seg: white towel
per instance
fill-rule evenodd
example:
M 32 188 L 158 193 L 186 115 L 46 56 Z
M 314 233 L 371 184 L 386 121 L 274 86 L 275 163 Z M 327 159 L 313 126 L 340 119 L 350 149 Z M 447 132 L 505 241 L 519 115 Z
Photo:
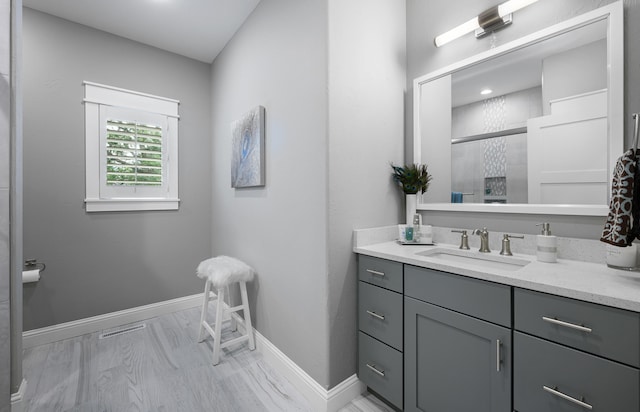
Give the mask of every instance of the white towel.
M 219 256 L 202 261 L 198 266 L 197 271 L 197 276 L 203 279 L 209 279 L 215 288 L 218 288 L 236 282 L 242 281 L 249 282 L 253 280 L 255 272 L 253 268 L 240 260 L 227 256 Z

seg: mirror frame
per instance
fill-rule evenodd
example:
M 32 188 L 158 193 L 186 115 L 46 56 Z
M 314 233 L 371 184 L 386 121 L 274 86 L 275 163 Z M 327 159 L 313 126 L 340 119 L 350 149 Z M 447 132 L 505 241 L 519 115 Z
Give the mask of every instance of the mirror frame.
M 624 150 L 624 22 L 622 1 L 618 1 L 541 30 L 487 51 L 483 52 L 417 78 L 413 82 L 413 134 L 414 163 L 421 163 L 421 153 L 422 145 L 420 119 L 421 85 L 469 67 L 526 47 L 601 20 L 608 20 L 607 31 L 608 131 L 610 152 L 608 158 L 608 169 L 610 177 L 617 160 Z M 609 209 L 608 200 L 606 205 L 548 204 L 493 204 L 471 203 L 424 203 L 420 194 L 416 210 L 436 211 L 483 212 L 530 214 L 597 216 L 607 216 Z M 607 198 L 610 199 L 610 183 Z

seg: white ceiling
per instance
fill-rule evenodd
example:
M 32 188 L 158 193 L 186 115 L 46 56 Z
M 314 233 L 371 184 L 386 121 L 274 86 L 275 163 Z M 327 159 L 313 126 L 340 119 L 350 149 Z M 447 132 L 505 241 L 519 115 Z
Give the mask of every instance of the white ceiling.
M 52 15 L 159 48 L 208 63 L 212 62 L 261 0 L 81 0 L 23 0 L 23 5 Z

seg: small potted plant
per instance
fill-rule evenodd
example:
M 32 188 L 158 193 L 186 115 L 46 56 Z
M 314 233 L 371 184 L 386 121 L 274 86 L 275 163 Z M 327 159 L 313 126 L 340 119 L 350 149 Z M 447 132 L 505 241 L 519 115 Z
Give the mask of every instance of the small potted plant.
M 428 173 L 426 164 L 412 164 L 401 166 L 395 166 L 392 162 L 391 166 L 393 170 L 392 177 L 394 181 L 399 185 L 406 196 L 406 223 L 411 225 L 413 216 L 416 212 L 417 192 L 426 193 L 433 176 Z

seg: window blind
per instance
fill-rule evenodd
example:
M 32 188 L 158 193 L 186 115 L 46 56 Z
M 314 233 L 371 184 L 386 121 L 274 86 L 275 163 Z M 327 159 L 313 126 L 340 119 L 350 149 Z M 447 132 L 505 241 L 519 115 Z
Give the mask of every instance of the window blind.
M 160 126 L 116 119 L 107 119 L 106 158 L 106 169 L 107 186 L 161 186 L 163 174 L 163 141 L 162 130 Z

